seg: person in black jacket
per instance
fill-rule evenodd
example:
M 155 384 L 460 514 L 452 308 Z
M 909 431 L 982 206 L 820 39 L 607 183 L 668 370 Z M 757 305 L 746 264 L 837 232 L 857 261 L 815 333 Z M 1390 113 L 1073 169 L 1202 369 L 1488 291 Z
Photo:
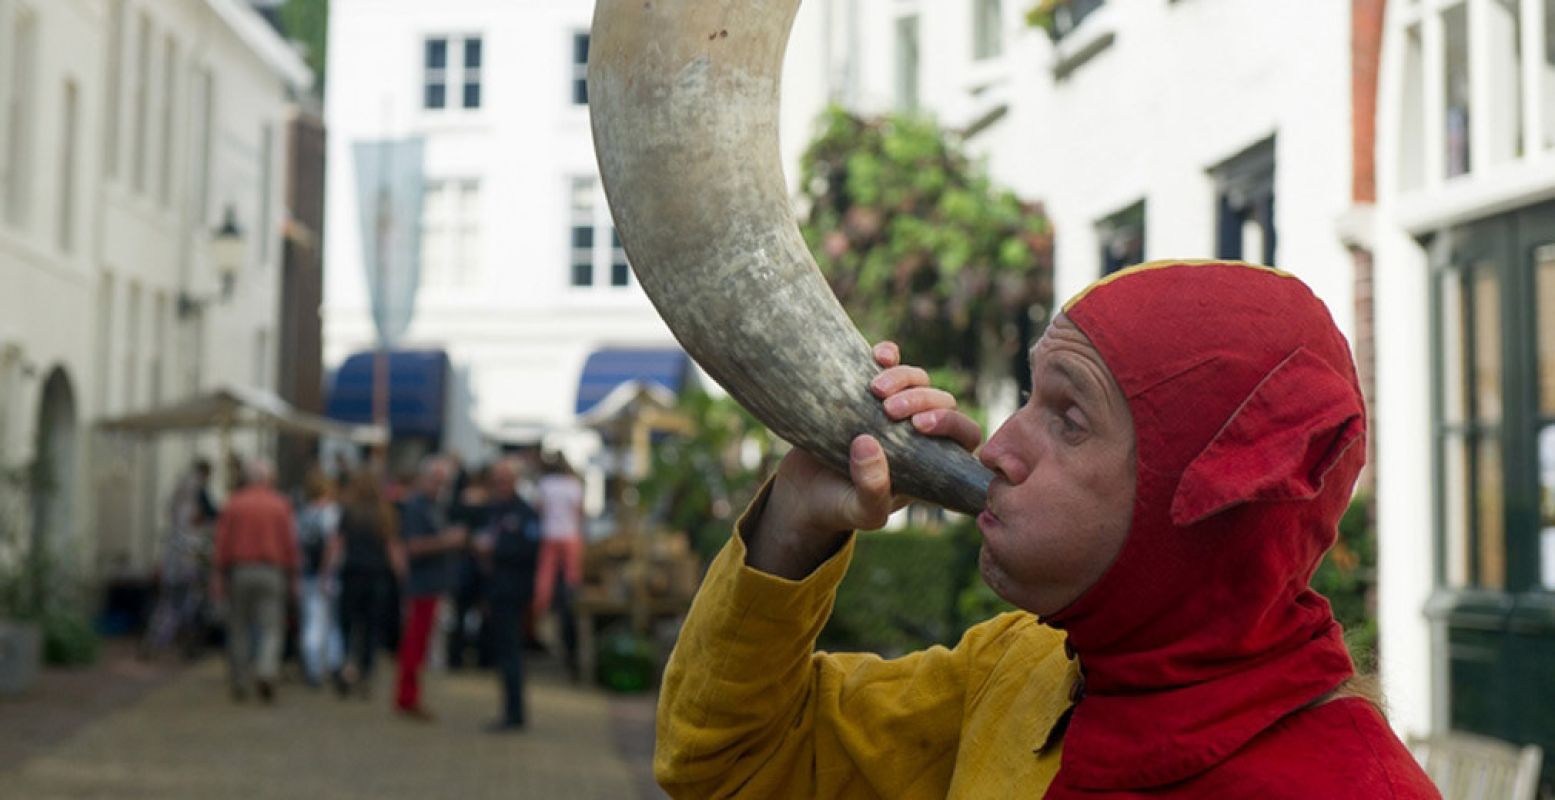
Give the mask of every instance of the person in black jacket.
M 524 698 L 523 643 L 525 615 L 532 601 L 540 538 L 539 517 L 536 511 L 517 494 L 517 469 L 513 462 L 504 460 L 492 465 L 486 526 L 477 540 L 477 548 L 488 572 L 486 585 L 493 645 L 501 678 L 504 697 L 503 716 L 489 727 L 494 732 L 512 732 L 522 729 L 526 722 Z

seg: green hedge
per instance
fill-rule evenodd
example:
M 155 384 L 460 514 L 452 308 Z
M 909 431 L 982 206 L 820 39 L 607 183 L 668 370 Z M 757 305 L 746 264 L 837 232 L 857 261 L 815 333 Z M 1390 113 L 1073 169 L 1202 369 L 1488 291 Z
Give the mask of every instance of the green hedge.
M 973 522 L 965 521 L 936 530 L 914 529 L 860 533 L 849 572 L 839 588 L 835 609 L 819 640 L 820 648 L 838 651 L 868 651 L 893 656 L 935 644 L 953 644 L 968 627 L 1012 608 L 981 581 L 977 562 L 980 538 Z M 1311 585 L 1331 602 L 1336 619 L 1345 627 L 1345 638 L 1358 668 L 1364 672 L 1374 670 L 1377 633 L 1375 610 L 1376 549 L 1369 497 L 1358 496 L 1341 520 L 1339 542 L 1319 566 Z
M 820 636 L 819 646 L 826 649 L 873 651 L 890 657 L 934 644 L 954 644 L 965 628 L 1007 607 L 994 597 L 992 602 L 967 601 L 966 596 L 982 585 L 977 572 L 978 533 L 969 521 L 935 530 L 914 529 L 860 533 L 849 572 L 839 588 L 834 613 Z

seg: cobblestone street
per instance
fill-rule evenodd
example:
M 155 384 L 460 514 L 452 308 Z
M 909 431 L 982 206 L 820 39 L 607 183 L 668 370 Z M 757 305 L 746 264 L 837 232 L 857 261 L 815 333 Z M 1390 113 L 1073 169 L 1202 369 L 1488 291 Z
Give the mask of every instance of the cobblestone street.
M 0 796 L 15 798 L 605 798 L 662 797 L 651 784 L 652 697 L 618 697 L 568 684 L 551 662 L 536 658 L 530 683 L 531 727 L 519 735 L 494 735 L 482 731 L 499 706 L 496 680 L 484 671 L 431 675 L 427 685 L 428 703 L 438 720 L 423 724 L 399 719 L 389 708 L 393 661 L 384 664 L 372 701 L 337 699 L 333 694 L 286 683 L 276 705 L 233 704 L 226 694 L 222 661 L 211 656 L 179 673 L 134 678 L 145 688 L 138 700 L 97 701 L 98 716 L 81 720 L 83 701 L 49 696 L 65 692 L 102 690 L 79 686 L 87 676 L 48 676 L 41 697 L 0 703 L 0 735 L 14 742 L 0 750 Z M 71 732 L 49 727 L 40 717 L 56 715 L 74 707 Z M 125 681 L 123 661 L 95 668 L 104 680 Z

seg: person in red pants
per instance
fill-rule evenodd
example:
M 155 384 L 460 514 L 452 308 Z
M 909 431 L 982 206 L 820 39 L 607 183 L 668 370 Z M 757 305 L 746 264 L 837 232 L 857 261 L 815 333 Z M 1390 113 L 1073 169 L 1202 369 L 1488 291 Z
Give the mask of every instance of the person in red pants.
M 400 504 L 401 538 L 408 564 L 403 591 L 405 599 L 405 619 L 398 652 L 399 670 L 395 703 L 397 711 L 411 719 L 428 720 L 433 718 L 421 701 L 420 673 L 427 654 L 441 599 L 453 589 L 458 555 L 465 546 L 469 532 L 462 526 L 449 524 L 446 506 L 441 497 L 450 475 L 450 466 L 443 458 L 430 457 L 421 464 L 415 486 Z

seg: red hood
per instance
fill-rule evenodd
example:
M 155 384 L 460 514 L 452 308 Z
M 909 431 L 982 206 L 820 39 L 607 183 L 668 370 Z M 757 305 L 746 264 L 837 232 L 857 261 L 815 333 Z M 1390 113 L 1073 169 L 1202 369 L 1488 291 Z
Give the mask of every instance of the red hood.
M 1083 668 L 1086 686 L 1065 734 L 1060 786 L 1082 789 L 1132 789 L 1166 785 L 1195 775 L 1220 762 L 1280 718 L 1337 687 L 1353 670 L 1328 603 L 1307 584 L 1330 545 L 1364 459 L 1364 408 L 1347 344 L 1321 302 L 1297 278 L 1271 269 L 1226 262 L 1158 262 L 1125 270 L 1090 287 L 1065 308 L 1069 319 L 1090 338 L 1126 395 L 1136 428 L 1138 478 L 1128 542 L 1104 576 L 1072 605 L 1044 621 L 1066 631 Z

